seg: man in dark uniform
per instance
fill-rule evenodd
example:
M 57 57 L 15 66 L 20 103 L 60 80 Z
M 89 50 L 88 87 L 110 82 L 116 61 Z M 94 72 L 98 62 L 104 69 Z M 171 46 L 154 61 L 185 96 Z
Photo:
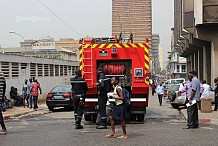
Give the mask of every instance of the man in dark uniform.
M 107 93 L 110 92 L 111 88 L 111 79 L 106 77 L 103 72 L 102 68 L 100 66 L 98 69 L 98 73 L 100 74 L 98 82 L 98 101 L 100 116 L 101 120 L 100 118 L 100 125 L 97 125 L 96 128 L 99 129 L 107 129 L 107 122 L 106 109 L 107 99 L 108 101 Z
M 82 117 L 83 115 L 83 111 L 85 99 L 86 92 L 88 91 L 87 83 L 86 83 L 85 79 L 81 78 L 81 72 L 82 71 L 78 70 L 75 72 L 76 76 L 75 77 L 71 79 L 72 91 L 74 106 L 75 125 L 75 129 L 83 129 L 83 126 L 81 124 Z

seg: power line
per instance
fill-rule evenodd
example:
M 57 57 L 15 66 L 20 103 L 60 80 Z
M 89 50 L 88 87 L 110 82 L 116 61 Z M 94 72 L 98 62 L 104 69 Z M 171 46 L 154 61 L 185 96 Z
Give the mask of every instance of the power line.
M 58 19 L 69 28 L 75 33 L 76 33 L 81 36 L 83 37 L 83 35 L 78 32 L 65 22 L 58 16 L 50 9 L 40 0 L 37 0 L 49 11 Z

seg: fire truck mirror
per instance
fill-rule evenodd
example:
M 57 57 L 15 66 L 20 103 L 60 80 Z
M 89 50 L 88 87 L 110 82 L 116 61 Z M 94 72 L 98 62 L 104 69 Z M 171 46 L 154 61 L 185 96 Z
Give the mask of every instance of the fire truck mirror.
M 141 68 L 135 68 L 134 71 L 134 77 L 137 78 L 142 78 L 143 76 L 143 69 Z

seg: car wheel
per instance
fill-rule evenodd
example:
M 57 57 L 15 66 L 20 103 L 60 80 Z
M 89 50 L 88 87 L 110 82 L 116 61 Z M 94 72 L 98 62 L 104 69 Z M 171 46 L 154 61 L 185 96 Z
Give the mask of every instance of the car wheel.
M 132 121 L 136 121 L 136 115 L 131 114 L 130 117 L 131 122 Z
M 144 114 L 140 114 L 136 116 L 138 121 L 141 122 L 145 121 L 144 120 L 145 115 Z
M 85 121 L 91 121 L 91 115 L 84 115 Z
M 174 91 L 169 91 L 168 96 L 169 100 L 173 102 L 174 100 L 175 102 L 176 96 L 176 92 Z
M 54 107 L 50 107 L 49 105 L 48 109 L 51 111 L 54 111 Z
M 91 121 L 94 123 L 96 123 L 97 115 L 98 114 L 93 114 L 91 117 Z
M 172 107 L 176 109 L 179 109 L 180 105 L 178 104 L 171 104 Z

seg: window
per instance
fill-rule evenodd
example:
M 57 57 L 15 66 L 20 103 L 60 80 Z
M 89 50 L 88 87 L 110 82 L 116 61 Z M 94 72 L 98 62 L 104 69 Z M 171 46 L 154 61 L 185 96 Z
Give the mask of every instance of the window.
M 71 71 L 71 66 L 68 66 L 68 75 L 71 76 L 72 74 L 71 75 L 72 69 Z
M 42 64 L 37 64 L 38 76 L 43 76 L 43 68 Z
M 177 65 L 177 73 L 181 72 L 180 71 L 180 65 Z
M 9 78 L 10 76 L 10 69 L 9 62 L 1 62 L 1 69 L 3 73 L 5 78 Z
M 36 75 L 36 64 L 32 63 L 30 65 L 30 75 L 31 77 L 35 77 Z
M 72 75 L 75 75 L 75 70 L 76 72 L 77 68 L 76 66 L 72 66 Z
M 50 65 L 50 76 L 54 76 L 54 65 Z
M 19 77 L 19 64 L 17 63 L 12 63 L 12 77 L 14 78 L 15 77 Z
M 21 69 L 26 69 L 27 65 L 26 63 L 21 63 Z
M 186 71 L 186 65 L 182 65 L 182 73 L 185 73 Z
M 55 76 L 59 76 L 59 65 L 55 65 Z
M 63 76 L 63 65 L 60 65 L 60 76 Z
M 49 76 L 49 65 L 48 64 L 44 64 L 44 76 Z
M 68 70 L 66 64 L 64 67 L 64 75 L 67 76 L 68 74 Z

